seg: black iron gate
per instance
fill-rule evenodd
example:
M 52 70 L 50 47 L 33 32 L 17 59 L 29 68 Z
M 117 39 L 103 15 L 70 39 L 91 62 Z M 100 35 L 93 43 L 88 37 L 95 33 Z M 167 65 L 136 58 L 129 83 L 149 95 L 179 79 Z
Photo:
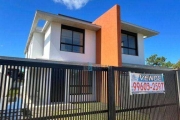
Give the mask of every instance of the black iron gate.
M 114 68 L 114 72 L 115 78 L 114 77 L 115 89 L 115 99 L 116 119 L 118 120 L 122 119 L 123 120 L 172 120 L 179 120 L 179 109 L 178 88 L 178 84 L 175 70 L 166 69 L 166 70 L 151 69 L 129 68 Z M 161 93 L 144 94 L 140 94 L 130 95 L 130 88 L 129 72 L 153 74 L 162 74 L 162 72 L 164 76 L 165 88 L 165 94 Z

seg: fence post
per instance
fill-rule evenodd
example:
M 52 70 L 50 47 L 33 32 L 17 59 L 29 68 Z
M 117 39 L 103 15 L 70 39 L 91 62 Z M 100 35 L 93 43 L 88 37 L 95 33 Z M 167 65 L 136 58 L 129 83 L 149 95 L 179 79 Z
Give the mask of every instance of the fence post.
M 108 93 L 108 120 L 115 120 L 116 116 L 115 109 L 115 84 L 114 75 L 114 71 L 112 66 L 111 66 L 109 67 L 108 68 L 108 78 L 107 82 L 108 84 L 107 85 L 108 89 L 107 87 Z
M 177 70 L 176 72 L 176 76 L 177 82 L 176 80 L 177 86 L 177 95 L 178 99 L 177 97 L 178 102 L 177 100 L 178 104 L 178 120 L 180 120 L 180 70 Z

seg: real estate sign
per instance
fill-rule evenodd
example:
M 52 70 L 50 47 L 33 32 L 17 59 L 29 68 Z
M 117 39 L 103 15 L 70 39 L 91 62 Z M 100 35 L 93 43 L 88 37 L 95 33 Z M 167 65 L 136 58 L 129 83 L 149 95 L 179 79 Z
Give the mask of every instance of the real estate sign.
M 130 92 L 131 96 L 133 94 L 142 94 L 157 93 L 165 93 L 164 80 L 163 74 L 147 74 L 137 73 L 133 73 L 129 72 L 130 80 Z

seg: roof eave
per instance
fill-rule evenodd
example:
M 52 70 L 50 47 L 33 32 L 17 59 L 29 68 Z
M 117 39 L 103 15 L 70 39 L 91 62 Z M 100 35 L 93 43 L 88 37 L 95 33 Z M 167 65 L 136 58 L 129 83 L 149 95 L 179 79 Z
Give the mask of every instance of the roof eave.
M 37 26 L 37 16 L 38 12 L 36 11 L 33 21 L 30 31 L 26 45 L 24 52 L 25 54 L 27 52 L 27 48 L 29 44 L 30 40 L 32 36 L 33 31 L 34 33 L 35 27 L 35 23 Z
M 77 19 L 70 17 L 69 17 L 62 15 L 57 15 L 41 11 L 37 10 L 35 14 L 35 15 L 31 28 L 28 38 L 24 52 L 25 54 L 27 51 L 28 47 L 31 40 L 32 35 L 33 33 L 36 29 L 39 18 L 40 19 L 46 20 L 48 23 L 49 24 L 51 22 L 61 22 L 63 24 L 77 27 L 81 28 L 88 29 L 96 31 L 100 29 L 102 27 L 97 25 L 96 25 L 89 22 L 87 22 L 83 20 Z M 44 31 L 44 29 L 41 30 Z
M 132 24 L 127 22 L 121 21 L 121 27 L 124 31 L 125 30 L 132 32 L 143 34 L 144 37 L 145 35 L 147 39 L 148 38 L 159 34 L 159 32 L 146 28 Z

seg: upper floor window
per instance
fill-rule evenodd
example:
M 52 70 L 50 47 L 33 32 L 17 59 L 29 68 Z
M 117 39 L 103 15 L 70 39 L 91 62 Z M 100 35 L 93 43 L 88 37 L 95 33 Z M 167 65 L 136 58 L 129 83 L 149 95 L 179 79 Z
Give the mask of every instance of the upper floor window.
M 82 29 L 77 28 L 64 25 L 60 26 L 62 27 L 61 31 L 61 35 L 60 50 L 63 51 L 73 52 L 80 53 L 84 53 L 84 30 Z
M 135 33 L 130 32 L 122 30 L 121 32 L 122 34 L 122 41 L 121 45 L 122 47 L 122 53 L 125 54 L 132 55 L 136 55 L 137 56 L 138 55 L 137 42 L 137 34 Z

